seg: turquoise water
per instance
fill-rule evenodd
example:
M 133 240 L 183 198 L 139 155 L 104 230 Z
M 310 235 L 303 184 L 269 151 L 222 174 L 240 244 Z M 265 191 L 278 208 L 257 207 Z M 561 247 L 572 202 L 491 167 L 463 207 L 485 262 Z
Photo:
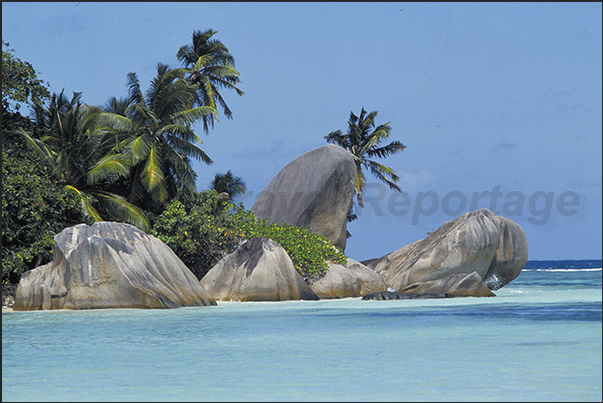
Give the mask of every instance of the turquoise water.
M 110 310 L 3 313 L 2 317 L 2 401 L 432 401 L 602 401 L 602 358 L 601 267 L 558 267 L 548 264 L 528 266 L 515 281 L 496 292 L 498 297 L 419 300 L 363 301 L 359 298 L 335 300 L 249 303 L 221 303 L 216 307 L 183 308 L 174 310 Z

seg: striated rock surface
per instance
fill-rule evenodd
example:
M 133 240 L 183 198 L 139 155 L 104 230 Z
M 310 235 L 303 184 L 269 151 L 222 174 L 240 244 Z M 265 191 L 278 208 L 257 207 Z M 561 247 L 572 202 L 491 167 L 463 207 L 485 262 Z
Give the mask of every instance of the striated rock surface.
M 55 236 L 56 244 L 53 261 L 23 274 L 16 292 L 14 310 L 86 309 L 105 308 L 169 308 L 216 305 L 215 301 L 200 284 L 194 275 L 166 244 L 129 224 L 113 222 L 98 222 L 90 226 L 82 224 L 67 228 Z
M 470 274 L 466 274 L 462 273 L 453 275 L 440 279 L 429 281 L 412 283 L 399 291 L 402 293 L 429 294 L 453 294 L 457 296 L 489 297 L 495 295 L 484 283 L 480 275 L 475 271 Z
M 387 285 L 381 276 L 364 265 L 352 259 L 348 258 L 348 263 L 344 265 L 329 263 L 329 268 L 324 277 L 310 285 L 311 289 L 322 299 L 328 299 L 354 297 L 359 297 L 385 289 Z
M 294 300 L 319 300 L 318 296 L 313 292 L 303 278 L 295 269 L 292 261 L 284 249 L 269 238 L 263 237 L 257 237 L 249 240 L 232 253 L 222 259 L 201 279 L 200 283 L 216 300 L 227 301 L 271 301 Z
M 291 225 L 303 226 L 314 233 L 323 235 L 344 251 L 346 244 L 346 233 L 347 215 L 354 191 L 354 184 L 356 173 L 356 167 L 351 155 L 341 147 L 329 144 L 305 153 L 288 164 L 278 173 L 259 196 L 251 209 L 259 218 L 267 220 L 269 224 L 284 222 Z
M 391 287 L 401 290 L 415 283 L 423 283 L 442 279 L 459 274 L 469 275 L 475 272 L 489 288 L 495 290 L 507 284 L 519 275 L 528 260 L 528 251 L 525 233 L 519 225 L 486 209 L 480 209 L 462 215 L 445 223 L 426 238 L 404 247 L 383 257 L 361 262 L 382 276 Z M 419 289 L 437 288 L 434 284 L 424 285 Z M 475 292 L 481 293 L 476 287 Z M 447 284 L 452 286 L 453 282 Z

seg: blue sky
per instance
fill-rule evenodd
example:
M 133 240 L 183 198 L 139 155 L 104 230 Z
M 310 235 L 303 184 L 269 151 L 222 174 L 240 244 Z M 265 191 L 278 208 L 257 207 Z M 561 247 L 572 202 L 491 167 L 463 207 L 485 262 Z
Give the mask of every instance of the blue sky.
M 392 193 L 375 179 L 368 184 L 366 209 L 347 228 L 352 234 L 345 253 L 358 261 L 381 256 L 422 238 L 448 220 L 476 208 L 488 208 L 519 223 L 526 232 L 530 260 L 563 259 L 599 259 L 602 255 L 602 3 L 154 3 L 25 3 L 2 2 L 2 37 L 22 60 L 30 62 L 54 92 L 82 91 L 85 103 L 102 106 L 110 96 L 125 96 L 126 73 L 136 72 L 145 90 L 159 61 L 177 68 L 176 50 L 191 41 L 192 31 L 212 28 L 234 56 L 245 96 L 223 92 L 234 118 L 223 118 L 207 136 L 198 128 L 204 142 L 202 147 L 216 163 L 209 166 L 196 161 L 198 191 L 207 188 L 214 173 L 230 171 L 246 180 L 248 192 L 243 201 L 248 208 L 279 170 L 300 154 L 325 144 L 324 136 L 335 129 L 346 130 L 350 112 L 378 111 L 376 124 L 391 122 L 391 138 L 407 145 L 406 151 L 382 161 L 399 173 L 403 195 Z

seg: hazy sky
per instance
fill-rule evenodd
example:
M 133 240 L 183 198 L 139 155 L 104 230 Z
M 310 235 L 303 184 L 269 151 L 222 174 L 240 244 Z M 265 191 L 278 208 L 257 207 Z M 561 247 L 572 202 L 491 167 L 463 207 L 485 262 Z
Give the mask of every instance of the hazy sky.
M 392 193 L 373 178 L 366 191 L 366 210 L 347 228 L 352 234 L 345 253 L 358 261 L 381 256 L 422 238 L 447 221 L 473 209 L 486 207 L 517 222 L 526 231 L 530 260 L 563 259 L 599 259 L 602 255 L 602 3 L 80 3 L 2 3 L 2 38 L 7 41 L 17 57 L 30 62 L 53 91 L 82 91 L 84 103 L 102 106 L 110 96 L 126 96 L 126 73 L 136 72 L 145 91 L 159 61 L 179 68 L 175 55 L 180 46 L 190 43 L 193 30 L 213 29 L 234 56 L 245 96 L 226 91 L 222 93 L 234 114 L 231 121 L 223 117 L 207 137 L 198 126 L 202 147 L 216 163 L 209 166 L 196 161 L 198 191 L 207 188 L 214 173 L 230 171 L 246 180 L 248 192 L 243 202 L 248 209 L 277 172 L 298 155 L 325 144 L 324 136 L 335 129 L 346 130 L 350 112 L 378 111 L 376 124 L 391 122 L 391 140 L 399 140 L 408 147 L 401 153 L 381 161 L 399 173 L 403 194 Z

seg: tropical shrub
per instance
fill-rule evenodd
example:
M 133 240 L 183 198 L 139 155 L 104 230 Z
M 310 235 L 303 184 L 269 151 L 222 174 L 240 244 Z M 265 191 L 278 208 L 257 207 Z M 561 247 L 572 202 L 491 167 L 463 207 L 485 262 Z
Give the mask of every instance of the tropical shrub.
M 347 257 L 327 239 L 304 228 L 281 223 L 268 225 L 266 220 L 260 220 L 250 211 L 245 209 L 241 203 L 237 205 L 220 199 L 216 190 L 209 190 L 186 197 L 182 196 L 171 201 L 160 215 L 154 219 L 152 234 L 170 246 L 196 276 L 200 279 L 225 255 L 232 252 L 245 241 L 254 237 L 265 236 L 282 246 L 291 258 L 297 271 L 310 283 L 322 277 L 328 268 L 327 262 L 346 263 Z M 215 207 L 217 203 L 223 203 L 220 209 Z
M 49 98 L 50 94 L 45 84 L 41 80 L 37 78 L 37 73 L 31 64 L 14 56 L 14 49 L 9 48 L 9 44 L 2 39 L 2 45 L 7 48 L 2 50 L 2 105 L 3 111 L 18 111 L 22 105 L 33 98 L 45 99 Z
M 283 247 L 291 259 L 296 269 L 304 278 L 309 283 L 318 280 L 326 274 L 328 267 L 327 262 L 345 264 L 347 259 L 340 249 L 333 245 L 331 241 L 322 236 L 311 232 L 304 227 L 300 227 L 284 223 L 267 225 L 266 220 L 259 220 L 254 223 L 248 224 L 246 221 L 243 225 L 248 238 L 263 236 L 271 239 L 278 244 Z
M 198 193 L 185 197 L 181 194 L 167 204 L 161 214 L 153 220 L 151 233 L 166 243 L 196 276 L 201 279 L 213 265 L 219 261 L 225 254 L 233 251 L 244 238 L 244 234 L 235 222 L 237 215 L 230 211 L 220 214 L 216 214 L 216 205 L 219 201 L 217 192 L 213 190 Z M 242 209 L 233 205 L 233 210 Z

